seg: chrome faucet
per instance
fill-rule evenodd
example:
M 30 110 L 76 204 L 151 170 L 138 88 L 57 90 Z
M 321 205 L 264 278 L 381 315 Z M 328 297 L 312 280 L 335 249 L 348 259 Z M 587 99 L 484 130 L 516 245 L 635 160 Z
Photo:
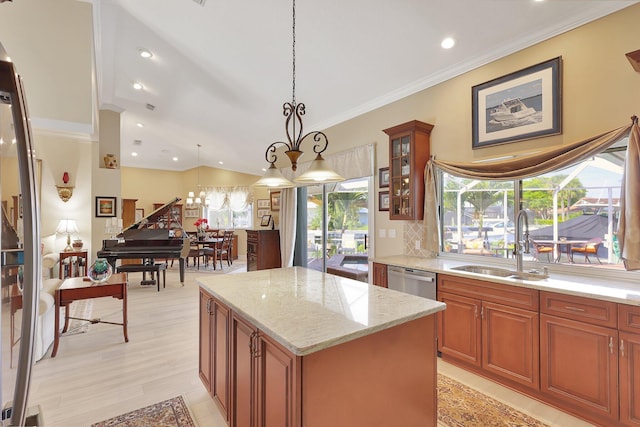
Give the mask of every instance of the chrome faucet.
M 520 210 L 516 216 L 515 227 L 515 246 L 514 255 L 516 259 L 516 266 L 517 272 L 523 272 L 523 253 L 529 253 L 530 248 L 529 241 L 529 231 L 528 218 L 527 214 L 525 210 Z M 524 219 L 524 233 L 521 226 L 521 219 Z M 520 240 L 520 237 L 524 234 L 524 240 Z

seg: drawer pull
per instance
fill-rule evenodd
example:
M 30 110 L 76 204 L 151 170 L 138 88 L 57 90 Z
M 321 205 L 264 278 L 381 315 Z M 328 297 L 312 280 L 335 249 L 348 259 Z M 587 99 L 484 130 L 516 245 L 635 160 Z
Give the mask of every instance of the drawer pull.
M 621 340 L 620 343 L 620 347 L 621 357 L 624 357 L 624 350 L 625 352 L 624 345 L 624 340 Z
M 610 353 L 613 354 L 613 347 L 614 349 L 613 341 L 613 337 L 610 336 L 609 339 L 609 343 Z
M 585 309 L 584 309 L 577 307 L 570 306 L 566 306 L 565 309 L 568 310 L 578 312 L 585 312 Z

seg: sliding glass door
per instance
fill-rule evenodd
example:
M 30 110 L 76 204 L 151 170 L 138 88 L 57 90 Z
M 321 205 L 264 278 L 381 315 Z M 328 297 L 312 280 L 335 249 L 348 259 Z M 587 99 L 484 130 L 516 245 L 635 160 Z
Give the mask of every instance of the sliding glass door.
M 317 270 L 324 271 L 326 267 L 337 267 L 343 270 L 368 271 L 368 235 L 369 213 L 368 207 L 369 199 L 369 177 L 349 180 L 338 183 L 307 187 L 307 237 L 306 241 L 307 257 L 307 266 Z

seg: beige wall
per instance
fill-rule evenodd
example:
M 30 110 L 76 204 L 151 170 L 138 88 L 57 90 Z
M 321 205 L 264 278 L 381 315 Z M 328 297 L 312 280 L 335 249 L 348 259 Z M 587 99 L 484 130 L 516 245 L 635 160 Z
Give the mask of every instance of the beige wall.
M 122 181 L 122 198 L 137 199 L 136 207 L 144 209 L 145 214 L 152 212 L 154 203 L 165 203 L 176 197 L 181 197 L 183 205 L 189 191 L 195 191 L 197 184 L 205 187 L 250 186 L 258 180 L 258 176 L 239 173 L 203 166 L 182 172 L 122 167 L 121 171 Z M 238 250 L 240 256 L 246 256 L 246 232 L 239 230 L 238 235 Z M 254 189 L 254 199 L 263 198 L 268 198 L 268 191 L 264 189 Z M 183 219 L 183 225 L 187 231 L 195 231 L 194 219 Z M 254 225 L 258 221 L 254 217 Z
M 32 120 L 37 121 L 41 116 L 65 123 L 64 127 L 71 131 L 80 129 L 91 132 L 95 102 L 92 89 L 93 81 L 92 67 L 93 61 L 92 5 L 88 2 L 73 0 L 42 1 L 38 0 L 22 0 L 2 4 L 0 16 L 0 40 L 8 54 L 17 65 L 18 70 L 25 82 L 27 102 Z
M 634 72 L 624 53 L 640 49 L 640 4 L 561 35 L 391 104 L 326 130 L 331 143 L 330 150 L 336 151 L 373 141 L 377 143 L 377 167 L 388 166 L 388 140 L 381 130 L 414 119 L 434 124 L 431 141 L 432 154 L 443 160 L 469 161 L 528 151 L 571 143 L 628 124 L 632 114 L 640 114 L 640 73 Z M 552 58 L 562 55 L 563 69 L 563 130 L 561 135 L 508 144 L 476 150 L 471 150 L 471 87 Z M 404 240 L 406 227 L 414 225 L 404 221 L 389 221 L 387 213 L 375 211 L 375 256 L 384 256 L 407 252 Z M 380 237 L 381 229 L 396 231 L 396 238 Z

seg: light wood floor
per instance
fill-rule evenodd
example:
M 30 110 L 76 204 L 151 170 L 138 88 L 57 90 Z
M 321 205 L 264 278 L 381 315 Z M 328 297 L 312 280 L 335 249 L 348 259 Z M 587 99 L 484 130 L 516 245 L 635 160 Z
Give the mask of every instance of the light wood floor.
M 84 426 L 179 395 L 183 395 L 197 423 L 202 427 L 222 427 L 226 425 L 213 402 L 202 385 L 198 376 L 198 287 L 194 279 L 203 273 L 187 272 L 184 288 L 179 285 L 177 268 L 167 272 L 167 287 L 159 292 L 153 287 L 139 286 L 140 273 L 131 273 L 130 279 L 128 313 L 129 317 L 129 343 L 123 342 L 122 327 L 102 324 L 91 324 L 87 333 L 61 337 L 57 356 L 51 359 L 48 355 L 36 364 L 33 371 L 29 405 L 41 405 L 46 426 Z M 440 361 L 437 369 L 466 384 L 493 396 L 553 426 L 586 426 L 590 425 L 483 379 Z M 116 321 L 121 319 L 121 301 L 109 298 L 94 299 L 93 317 Z

